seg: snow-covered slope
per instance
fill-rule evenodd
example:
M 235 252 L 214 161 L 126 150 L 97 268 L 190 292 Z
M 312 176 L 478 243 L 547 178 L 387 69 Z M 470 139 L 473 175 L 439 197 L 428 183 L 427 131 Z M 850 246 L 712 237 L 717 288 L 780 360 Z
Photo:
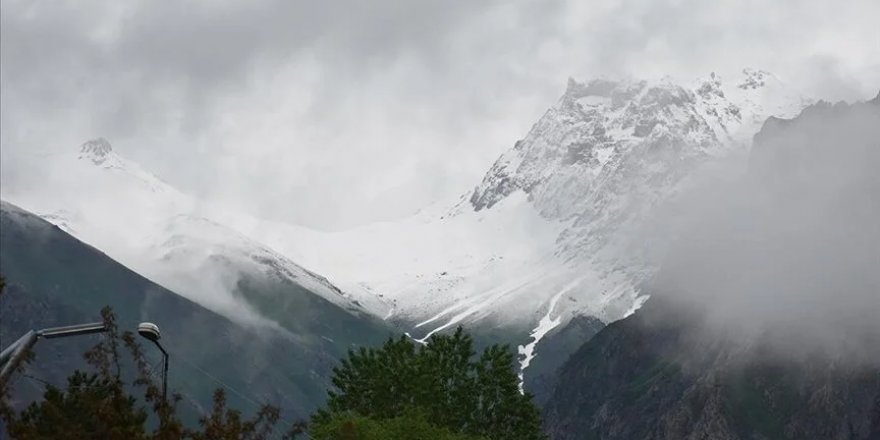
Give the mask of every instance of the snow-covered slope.
M 646 298 L 639 293 L 639 284 L 654 273 L 654 255 L 661 253 L 665 239 L 649 230 L 658 211 L 686 185 L 689 178 L 714 159 L 747 150 L 752 136 L 768 116 L 794 117 L 808 102 L 768 72 L 747 69 L 732 81 L 724 81 L 716 74 L 685 84 L 666 78 L 655 81 L 570 80 L 566 92 L 513 148 L 501 156 L 473 191 L 449 208 L 433 207 L 409 219 L 367 226 L 339 233 L 320 233 L 289 225 L 229 217 L 225 222 L 329 277 L 351 295 L 378 298 L 369 307 L 378 314 L 413 325 L 413 335 L 419 338 L 461 323 L 513 329 L 529 334 L 520 349 L 523 366 L 528 365 L 537 340 L 575 315 L 591 315 L 607 322 L 631 314 Z
M 84 143 L 78 151 L 47 156 L 35 156 L 22 167 L 31 167 L 48 177 L 42 186 L 4 193 L 3 198 L 36 213 L 79 239 L 100 249 L 115 259 L 152 280 L 215 311 L 245 323 L 275 325 L 254 310 L 237 292 L 239 279 L 244 275 L 297 285 L 354 313 L 364 313 L 362 309 L 325 278 L 309 271 L 271 249 L 210 218 L 213 209 L 182 193 L 133 162 L 117 155 L 105 139 L 100 138 Z
M 417 340 L 459 324 L 499 329 L 520 345 L 521 365 L 528 365 L 541 338 L 576 315 L 588 315 L 609 322 L 630 314 L 645 300 L 638 286 L 654 272 L 655 255 L 661 254 L 666 238 L 650 230 L 659 211 L 688 183 L 688 178 L 715 159 L 747 150 L 751 137 L 768 116 L 792 117 L 809 103 L 768 72 L 747 69 L 731 82 L 714 75 L 686 84 L 667 78 L 654 81 L 570 80 L 565 93 L 514 147 L 501 156 L 472 191 L 452 203 L 435 203 L 411 218 L 329 233 L 209 207 L 179 192 L 135 164 L 116 155 L 105 140 L 86 142 L 78 154 L 39 161 L 53 163 L 53 179 L 44 189 L 3 195 L 7 199 L 35 212 L 143 274 L 224 314 L 260 319 L 258 312 L 248 310 L 235 294 L 238 271 L 294 282 L 355 313 L 364 310 L 406 326 Z
M 495 318 L 517 322 L 541 307 L 539 295 L 531 291 L 536 283 L 552 283 L 557 278 L 568 281 L 567 270 L 554 254 L 556 237 L 565 229 L 565 223 L 543 219 L 531 206 L 525 195 L 510 199 L 495 209 L 482 212 L 471 211 L 449 216 L 424 212 L 401 221 L 381 223 L 337 233 L 318 232 L 300 227 L 231 215 L 223 220 L 249 236 L 266 243 L 317 272 L 327 275 L 340 287 L 377 315 L 415 326 L 414 335 L 424 334 L 463 321 L 486 316 L 497 309 L 498 302 L 511 297 L 511 292 L 522 291 L 521 301 L 509 305 L 519 310 L 508 310 Z

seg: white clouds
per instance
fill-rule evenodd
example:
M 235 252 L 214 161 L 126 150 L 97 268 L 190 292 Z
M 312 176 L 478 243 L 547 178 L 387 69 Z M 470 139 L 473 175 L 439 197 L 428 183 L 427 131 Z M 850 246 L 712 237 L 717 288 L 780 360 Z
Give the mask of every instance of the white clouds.
M 770 70 L 826 98 L 851 99 L 873 96 L 880 85 L 880 36 L 871 20 L 880 14 L 876 1 L 856 0 L 835 4 L 824 1 L 719 1 L 487 2 L 413 2 L 390 0 L 375 2 L 40 2 L 8 0 L 2 4 L 0 143 L 5 158 L 22 149 L 74 148 L 85 139 L 104 134 L 123 152 L 188 190 L 313 225 L 335 227 L 405 213 L 439 198 L 450 198 L 467 190 L 499 153 L 511 145 L 561 92 L 568 75 L 696 76 L 754 65 Z M 4 159 L 4 182 L 13 173 Z

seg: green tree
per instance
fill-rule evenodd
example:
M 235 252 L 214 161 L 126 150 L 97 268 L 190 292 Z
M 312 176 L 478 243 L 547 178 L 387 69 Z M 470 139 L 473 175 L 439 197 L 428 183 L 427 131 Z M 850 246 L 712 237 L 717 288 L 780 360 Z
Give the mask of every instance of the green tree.
M 22 412 L 19 418 L 8 425 L 9 434 L 14 438 L 21 439 L 98 438 L 112 440 L 145 439 L 144 424 L 147 418 L 147 411 L 136 406 L 134 398 L 120 392 L 114 381 L 98 374 L 88 374 L 77 370 L 68 379 L 67 387 L 63 390 L 50 385 L 46 389 L 41 402 L 32 404 Z
M 494 440 L 516 439 L 521 440 L 543 439 L 540 415 L 529 394 L 520 394 L 514 366 L 514 357 L 509 348 L 496 345 L 489 347 L 477 358 L 471 337 L 459 327 L 452 335 L 433 335 L 425 346 L 418 346 L 408 338 L 390 339 L 379 349 L 362 348 L 349 352 L 349 356 L 333 372 L 332 382 L 335 389 L 330 391 L 327 407 L 317 412 L 312 418 L 312 430 L 322 430 L 341 415 L 354 414 L 378 421 L 393 419 L 416 410 L 437 426 L 448 428 L 451 432 L 483 437 Z
M 447 428 L 437 426 L 429 422 L 426 416 L 421 412 L 410 410 L 401 415 L 390 419 L 377 420 L 353 414 L 337 414 L 328 419 L 323 423 L 312 428 L 310 432 L 311 437 L 316 440 L 483 440 L 483 438 L 453 432 Z

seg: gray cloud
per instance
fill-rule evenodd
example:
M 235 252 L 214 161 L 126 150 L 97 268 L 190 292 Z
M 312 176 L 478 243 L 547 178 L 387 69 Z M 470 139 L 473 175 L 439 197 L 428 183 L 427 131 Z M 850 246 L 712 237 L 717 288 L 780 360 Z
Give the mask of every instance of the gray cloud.
M 756 138 L 747 176 L 730 182 L 706 182 L 697 186 L 684 205 L 688 217 L 682 238 L 673 246 L 654 285 L 659 297 L 676 302 L 677 308 L 694 309 L 705 315 L 710 329 L 762 337 L 786 351 L 804 353 L 819 350 L 837 355 L 856 355 L 880 363 L 880 221 L 880 175 L 875 171 L 880 162 L 880 102 L 853 106 L 822 104 L 808 109 L 794 121 L 769 121 Z
M 508 148 L 561 93 L 567 76 L 627 75 L 636 76 L 676 75 L 686 78 L 753 65 L 771 70 L 809 91 L 830 99 L 856 99 L 878 88 L 880 40 L 872 21 L 880 12 L 873 0 L 854 0 L 832 8 L 823 0 L 783 2 L 621 0 L 616 2 L 534 1 L 415 2 L 388 0 L 372 2 L 240 1 L 198 2 L 3 1 L 0 17 L 0 117 L 4 183 L 10 183 L 17 153 L 69 149 L 98 134 L 110 138 L 116 148 L 186 190 L 271 215 L 322 227 L 338 227 L 403 214 L 430 202 L 465 192 L 503 149 Z

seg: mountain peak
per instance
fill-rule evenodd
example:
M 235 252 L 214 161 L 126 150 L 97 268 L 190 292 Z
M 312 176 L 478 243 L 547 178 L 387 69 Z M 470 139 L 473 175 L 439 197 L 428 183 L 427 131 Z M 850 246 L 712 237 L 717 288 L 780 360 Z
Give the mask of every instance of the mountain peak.
M 87 141 L 80 146 L 80 159 L 88 159 L 97 165 L 103 164 L 108 158 L 112 152 L 112 147 L 109 141 L 102 137 L 101 137 Z
M 723 98 L 725 97 L 723 90 L 723 85 L 721 76 L 716 74 L 715 72 L 711 72 L 709 78 L 701 81 L 699 86 L 696 90 L 698 94 L 704 98 L 708 98 L 713 95 Z
M 763 70 L 750 68 L 745 68 L 741 71 L 744 77 L 737 87 L 744 90 L 757 89 L 765 86 L 766 82 L 770 79 L 776 78 L 769 72 Z

